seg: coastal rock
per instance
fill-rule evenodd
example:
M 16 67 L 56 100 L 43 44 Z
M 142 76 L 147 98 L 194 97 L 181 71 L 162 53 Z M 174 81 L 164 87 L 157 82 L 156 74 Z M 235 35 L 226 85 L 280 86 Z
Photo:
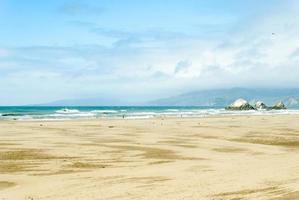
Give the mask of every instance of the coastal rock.
M 255 108 L 249 104 L 246 100 L 242 99 L 237 99 L 236 101 L 224 109 L 229 110 L 255 110 Z
M 287 109 L 283 102 L 279 101 L 281 102 L 276 103 L 272 108 L 271 106 L 271 109 L 278 110 Z
M 269 108 L 261 101 L 257 101 L 255 104 L 255 108 L 261 110 Z

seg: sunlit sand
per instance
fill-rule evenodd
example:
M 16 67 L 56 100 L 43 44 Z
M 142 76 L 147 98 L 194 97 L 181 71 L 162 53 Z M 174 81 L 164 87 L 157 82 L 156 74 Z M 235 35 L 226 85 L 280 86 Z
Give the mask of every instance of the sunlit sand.
M 6 199 L 158 199 L 299 199 L 299 162 L 298 158 L 299 146 L 299 115 L 282 115 L 280 116 L 236 116 L 184 119 L 177 118 L 133 120 L 94 120 L 29 122 L 25 121 L 0 121 L 0 127 L 0 198 Z

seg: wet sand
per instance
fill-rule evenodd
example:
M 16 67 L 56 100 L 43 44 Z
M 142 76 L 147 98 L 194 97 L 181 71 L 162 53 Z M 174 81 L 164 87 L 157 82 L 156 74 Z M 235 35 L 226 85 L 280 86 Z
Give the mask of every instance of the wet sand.
M 138 120 L 99 120 L 23 122 L 19 121 L 0 121 L 0 199 L 18 200 L 49 199 L 150 199 L 261 199 L 299 199 L 299 115 L 282 115 L 280 116 L 238 116 L 216 117 L 189 119 L 162 118 Z

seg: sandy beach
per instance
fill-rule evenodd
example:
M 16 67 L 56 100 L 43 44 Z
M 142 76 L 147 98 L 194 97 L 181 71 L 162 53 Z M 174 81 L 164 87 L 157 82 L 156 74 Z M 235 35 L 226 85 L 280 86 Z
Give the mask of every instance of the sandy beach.
M 3 200 L 86 199 L 198 199 L 299 199 L 299 115 L 276 115 L 274 116 L 236 116 L 197 118 L 190 119 L 186 118 L 163 118 L 136 120 L 86 120 L 54 121 L 0 121 L 0 199 Z

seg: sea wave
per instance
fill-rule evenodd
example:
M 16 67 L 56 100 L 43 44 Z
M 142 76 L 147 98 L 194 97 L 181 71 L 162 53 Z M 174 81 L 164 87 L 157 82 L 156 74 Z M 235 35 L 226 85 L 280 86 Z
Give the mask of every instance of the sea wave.
M 116 110 L 94 110 L 90 112 L 95 113 L 107 114 L 114 113 L 118 113 L 118 111 Z
M 0 114 L 0 116 L 5 117 L 11 117 L 20 116 L 24 116 L 24 114 L 16 113 L 2 113 L 4 114 Z
M 156 112 L 135 112 L 137 111 L 130 113 L 130 115 L 156 115 L 160 113 Z
M 80 111 L 76 109 L 70 109 L 64 108 L 66 109 L 63 109 L 55 111 L 56 113 L 65 114 L 69 114 L 80 113 Z
M 146 116 L 128 116 L 124 119 L 145 119 L 154 118 L 154 116 L 148 115 Z
M 213 108 L 205 109 L 184 108 L 172 109 L 161 109 L 153 108 L 152 110 L 148 108 L 144 109 L 132 108 L 134 109 L 120 110 L 119 108 L 111 109 L 101 109 L 95 110 L 87 108 L 82 108 L 78 109 L 72 108 L 70 109 L 66 108 L 58 110 L 43 110 L 39 108 L 39 111 L 27 111 L 21 110 L 22 111 L 15 110 L 17 111 L 12 110 L 7 112 L 5 111 L 0 113 L 0 120 L 44 120 L 79 119 L 113 118 L 136 119 L 142 119 L 158 117 L 177 117 L 188 118 L 212 116 L 223 116 L 246 115 L 286 115 L 299 114 L 299 110 L 290 109 L 284 110 L 262 110 L 240 111 L 231 111 L 223 109 L 217 109 Z
M 174 112 L 178 112 L 180 110 L 176 109 L 166 109 L 166 111 Z
M 92 117 L 97 116 L 93 113 L 87 112 L 81 112 L 77 113 L 66 113 L 68 114 L 59 113 L 46 115 L 45 117 L 56 117 L 60 118 L 64 117 L 68 118 L 72 118 L 87 117 Z

